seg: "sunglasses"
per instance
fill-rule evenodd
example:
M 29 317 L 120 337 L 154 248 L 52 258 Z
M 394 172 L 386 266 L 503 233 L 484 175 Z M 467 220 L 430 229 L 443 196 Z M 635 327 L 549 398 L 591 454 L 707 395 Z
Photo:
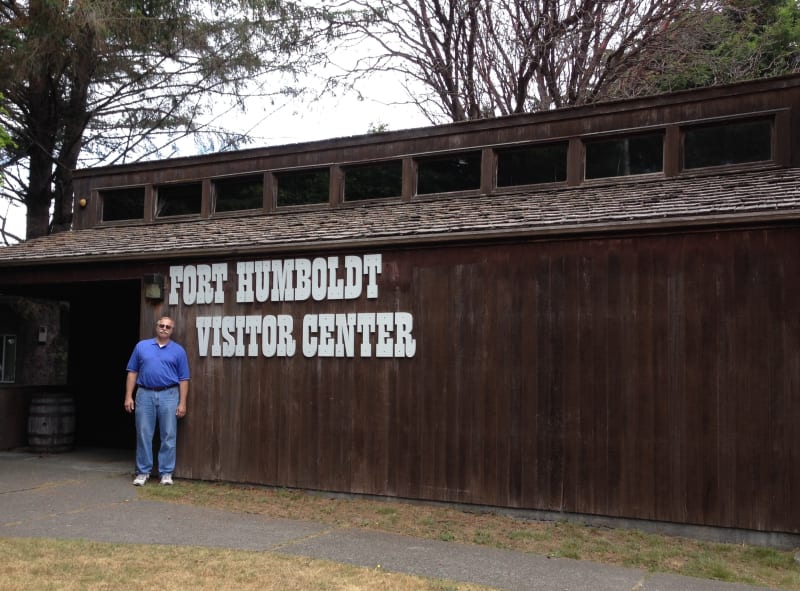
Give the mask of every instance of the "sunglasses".
M 157 323 L 158 328 L 165 329 L 172 329 L 173 327 L 172 325 L 164 324 L 159 323 L 158 325 Z

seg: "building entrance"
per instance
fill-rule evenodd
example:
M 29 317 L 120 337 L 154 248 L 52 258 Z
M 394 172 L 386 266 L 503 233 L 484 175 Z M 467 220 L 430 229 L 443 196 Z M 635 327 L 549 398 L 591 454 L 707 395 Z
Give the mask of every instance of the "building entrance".
M 139 337 L 140 286 L 138 281 L 111 281 L 80 286 L 87 297 L 73 296 L 70 301 L 69 388 L 75 397 L 76 407 L 76 445 L 88 447 L 134 448 L 134 418 L 123 410 L 126 374 L 125 368 L 132 350 Z

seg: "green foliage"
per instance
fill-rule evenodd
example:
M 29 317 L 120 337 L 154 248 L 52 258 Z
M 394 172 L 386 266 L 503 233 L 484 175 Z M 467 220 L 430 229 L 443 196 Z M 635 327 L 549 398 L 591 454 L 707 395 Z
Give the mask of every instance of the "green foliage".
M 14 147 L 14 142 L 6 129 L 0 124 L 0 149 L 7 147 Z M 6 109 L 2 106 L 4 101 L 4 97 L 2 93 L 0 93 L 0 115 L 7 115 Z
M 648 52 L 621 82 L 622 94 L 637 94 L 678 90 L 786 74 L 800 71 L 800 7 L 797 0 L 728 0 L 722 7 L 703 8 L 690 12 L 674 23 L 666 33 L 664 42 L 657 51 Z
M 773 2 L 741 2 L 738 10 L 731 10 L 718 17 L 726 22 L 720 27 L 726 35 L 717 47 L 711 49 L 718 56 L 724 59 L 751 64 L 751 77 L 759 77 L 783 74 L 791 71 L 797 66 L 800 56 L 798 45 L 800 41 L 800 9 L 795 0 L 771 1 Z
M 328 33 L 328 12 L 289 0 L 34 0 L 0 2 L 0 90 L 7 99 L 7 111 L 0 114 L 0 127 L 8 131 L 0 162 L 4 166 L 19 166 L 19 191 L 2 197 L 23 202 L 28 208 L 28 238 L 47 232 L 48 210 L 55 200 L 54 224 L 68 224 L 72 203 L 72 172 L 79 164 L 114 163 L 169 154 L 178 140 L 189 135 L 197 138 L 200 149 L 216 151 L 238 147 L 249 138 L 206 123 L 230 110 L 243 109 L 249 99 L 301 92 L 293 83 L 310 67 L 327 59 L 318 48 Z
M 10 135 L 4 127 L 0 123 L 0 151 L 6 148 L 14 148 L 15 144 L 13 140 Z M 0 94 L 0 115 L 4 115 L 8 113 L 2 106 L 4 98 L 1 92 Z M 4 179 L 2 169 L 0 169 L 0 185 L 2 185 Z

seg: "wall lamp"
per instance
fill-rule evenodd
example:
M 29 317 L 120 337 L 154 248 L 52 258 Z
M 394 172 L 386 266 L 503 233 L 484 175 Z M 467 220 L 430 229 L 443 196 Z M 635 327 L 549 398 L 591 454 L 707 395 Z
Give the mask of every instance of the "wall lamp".
M 164 301 L 165 283 L 164 276 L 160 274 L 150 274 L 144 276 L 143 280 L 144 292 L 144 297 L 149 300 Z

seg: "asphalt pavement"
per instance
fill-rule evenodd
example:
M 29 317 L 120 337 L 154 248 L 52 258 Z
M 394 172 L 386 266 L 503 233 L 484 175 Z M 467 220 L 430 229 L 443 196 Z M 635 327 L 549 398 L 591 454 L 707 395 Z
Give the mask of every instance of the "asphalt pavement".
M 81 539 L 105 542 L 215 547 L 269 552 L 328 560 L 372 568 L 380 563 L 382 569 L 440 579 L 481 584 L 508 591 L 754 591 L 766 588 L 726 583 L 567 559 L 554 559 L 528 553 L 424 539 L 357 529 L 339 528 L 314 522 L 280 519 L 173 503 L 142 500 L 137 495 L 139 488 L 132 486 L 132 454 L 103 450 L 84 450 L 60 454 L 40 455 L 22 452 L 0 452 L 0 537 Z M 152 479 L 147 486 L 159 486 Z

